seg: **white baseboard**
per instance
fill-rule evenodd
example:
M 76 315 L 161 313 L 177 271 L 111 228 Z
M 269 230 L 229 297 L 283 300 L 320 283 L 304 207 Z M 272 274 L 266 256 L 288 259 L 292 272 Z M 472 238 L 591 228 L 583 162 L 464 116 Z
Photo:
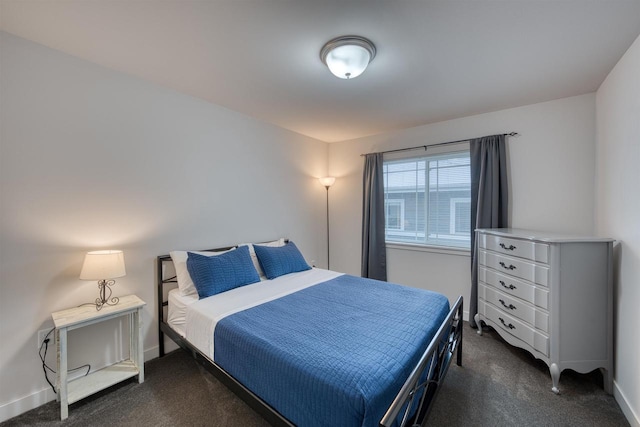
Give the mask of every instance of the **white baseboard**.
M 640 410 L 640 408 L 635 408 L 635 409 L 631 406 L 630 402 L 619 387 L 616 381 L 614 379 L 614 397 L 621 409 L 631 427 L 640 427 L 640 417 L 636 411 L 636 410 Z
M 45 388 L 36 392 L 0 406 L 0 422 L 2 422 L 45 404 L 56 399 L 56 395 L 50 387 Z M 158 357 L 159 353 L 158 345 L 144 351 L 144 358 L 145 362 Z M 80 372 L 74 376 L 78 377 L 83 374 Z M 69 379 L 73 379 L 73 374 Z
M 153 347 L 145 350 L 144 353 L 144 361 L 146 362 L 152 359 L 159 357 L 159 346 L 155 346 Z
M 0 406 L 0 423 L 30 410 L 56 399 L 55 394 L 51 388 L 46 388 L 27 396 L 18 399 Z

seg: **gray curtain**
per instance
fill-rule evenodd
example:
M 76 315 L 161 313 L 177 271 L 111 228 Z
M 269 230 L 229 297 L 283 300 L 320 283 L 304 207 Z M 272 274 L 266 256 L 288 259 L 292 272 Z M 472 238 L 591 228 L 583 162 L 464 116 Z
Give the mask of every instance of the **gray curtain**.
M 387 281 L 386 262 L 384 194 L 383 171 L 383 153 L 373 153 L 365 155 L 365 161 L 363 179 L 363 210 L 362 233 L 362 248 L 361 277 Z
M 477 311 L 478 271 L 478 263 L 476 245 L 476 235 L 474 230 L 480 228 L 508 228 L 508 185 L 506 169 L 505 135 L 494 135 L 470 140 L 471 200 L 471 297 L 469 313 L 469 322 L 472 327 L 477 327 L 473 318 Z

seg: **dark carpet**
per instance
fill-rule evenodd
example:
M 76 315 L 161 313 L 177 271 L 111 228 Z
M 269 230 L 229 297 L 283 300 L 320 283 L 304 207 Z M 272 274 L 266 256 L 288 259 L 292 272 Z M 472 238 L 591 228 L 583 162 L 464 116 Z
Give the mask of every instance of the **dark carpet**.
M 584 375 L 567 370 L 562 373 L 560 381 L 561 395 L 551 393 L 551 379 L 546 365 L 525 351 L 511 347 L 491 329 L 480 337 L 465 324 L 462 368 L 452 364 L 428 420 L 428 425 L 445 426 L 629 426 L 614 398 L 603 391 L 601 374 L 597 371 Z M 268 426 L 263 419 L 221 384 L 185 352 L 178 350 L 161 359 L 155 359 L 145 364 L 145 383 L 139 384 L 132 379 L 70 406 L 69 418 L 62 423 L 59 419 L 59 405 L 54 401 L 0 424 L 1 427 L 18 426 L 246 426 Z

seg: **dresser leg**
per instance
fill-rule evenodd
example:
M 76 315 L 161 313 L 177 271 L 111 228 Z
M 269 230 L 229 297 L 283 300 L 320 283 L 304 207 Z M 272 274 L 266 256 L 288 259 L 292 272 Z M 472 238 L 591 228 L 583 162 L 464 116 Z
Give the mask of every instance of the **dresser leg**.
M 552 392 L 556 394 L 559 394 L 559 390 L 558 388 L 560 376 L 560 371 L 558 366 L 556 363 L 552 363 L 549 368 L 552 380 Z
M 482 334 L 482 328 L 481 323 L 478 312 L 477 314 L 474 315 L 474 320 L 477 326 L 477 334 L 481 336 Z

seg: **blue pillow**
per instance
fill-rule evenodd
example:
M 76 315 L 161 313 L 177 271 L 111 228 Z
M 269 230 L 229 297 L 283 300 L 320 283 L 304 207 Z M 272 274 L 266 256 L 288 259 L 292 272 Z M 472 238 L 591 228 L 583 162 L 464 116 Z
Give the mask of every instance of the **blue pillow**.
M 241 246 L 234 250 L 217 256 L 205 256 L 189 252 L 187 260 L 187 268 L 196 288 L 200 299 L 214 295 L 242 286 L 260 281 L 259 276 L 252 262 L 249 250 L 247 246 Z
M 290 241 L 283 246 L 277 247 L 254 245 L 255 252 L 261 267 L 268 279 L 272 279 L 287 274 L 307 270 L 311 268 L 306 262 L 298 249 L 294 243 Z

